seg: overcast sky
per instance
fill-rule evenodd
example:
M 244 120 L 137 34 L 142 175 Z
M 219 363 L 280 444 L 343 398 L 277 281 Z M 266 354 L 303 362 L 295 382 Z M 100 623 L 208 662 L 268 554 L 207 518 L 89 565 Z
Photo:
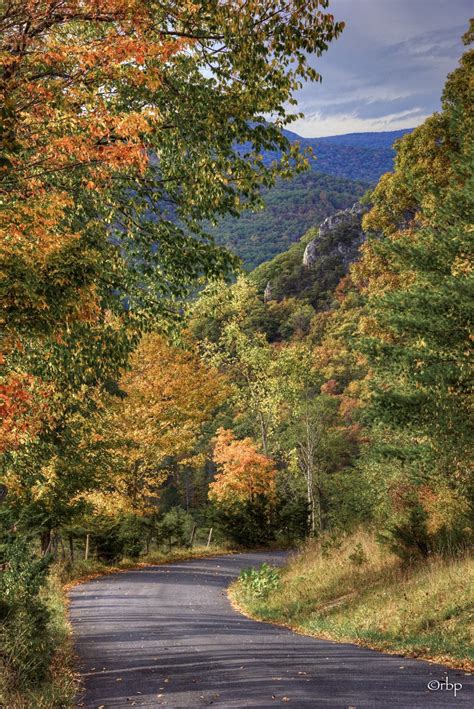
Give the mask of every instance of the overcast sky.
M 352 132 L 392 130 L 416 126 L 440 107 L 440 97 L 447 74 L 455 68 L 459 58 L 465 49 L 461 39 L 468 26 L 468 19 L 474 12 L 474 3 L 470 0 L 331 0 L 330 9 L 336 19 L 346 21 L 346 27 L 339 39 L 334 41 L 324 56 L 311 62 L 323 76 L 322 84 L 308 84 L 298 94 L 300 108 L 305 114 L 305 119 L 291 125 L 291 129 L 307 138 Z

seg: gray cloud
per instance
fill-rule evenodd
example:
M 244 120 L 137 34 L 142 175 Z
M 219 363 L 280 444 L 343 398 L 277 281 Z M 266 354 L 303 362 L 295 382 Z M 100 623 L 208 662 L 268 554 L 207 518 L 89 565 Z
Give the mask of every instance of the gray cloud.
M 323 84 L 307 84 L 297 96 L 300 109 L 305 115 L 304 119 L 293 124 L 292 129 L 308 137 L 367 130 L 390 130 L 418 125 L 440 106 L 440 97 L 447 74 L 454 69 L 464 49 L 460 38 L 466 30 L 472 6 L 470 0 L 458 0 L 448 3 L 443 0 L 333 0 L 330 7 L 336 18 L 346 21 L 346 28 L 340 38 L 332 44 L 326 54 L 312 63 L 323 76 Z

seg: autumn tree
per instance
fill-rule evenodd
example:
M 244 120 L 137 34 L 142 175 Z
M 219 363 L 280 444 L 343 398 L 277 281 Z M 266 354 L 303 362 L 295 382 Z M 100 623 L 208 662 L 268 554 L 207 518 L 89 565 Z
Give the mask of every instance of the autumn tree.
M 372 454 L 367 466 L 373 484 L 386 502 L 381 506 L 399 541 L 412 539 L 413 548 L 406 553 L 427 553 L 431 544 L 426 541 L 431 534 L 432 545 L 458 543 L 468 530 L 469 501 L 471 480 L 469 469 L 471 432 L 469 427 L 470 391 L 470 340 L 472 336 L 472 244 L 473 200 L 472 166 L 474 162 L 472 87 L 474 54 L 472 50 L 465 53 L 458 68 L 448 78 L 443 95 L 441 114 L 436 114 L 398 144 L 395 172 L 383 178 L 373 193 L 374 209 L 366 216 L 366 226 L 379 232 L 379 236 L 369 240 L 360 263 L 353 270 L 356 282 L 368 298 L 367 311 L 360 323 L 361 347 L 371 369 L 371 416 L 373 432 Z M 472 30 L 465 38 L 466 44 L 472 40 Z
M 160 488 L 172 470 L 182 467 L 199 468 L 203 463 L 203 454 L 198 445 L 204 424 L 211 419 L 228 394 L 228 384 L 218 372 L 202 363 L 196 353 L 169 344 L 163 337 L 151 334 L 145 336 L 131 359 L 130 369 L 120 380 L 117 396 L 106 402 L 103 415 L 102 436 L 114 450 L 115 468 L 105 488 L 90 497 L 100 509 L 113 513 L 120 509 L 144 513 L 158 500 Z
M 231 430 L 219 429 L 214 443 L 213 459 L 217 467 L 217 472 L 214 480 L 209 487 L 209 498 L 217 507 L 219 514 L 219 520 L 229 538 L 240 544 L 249 545 L 266 542 L 275 534 L 271 524 L 276 502 L 276 471 L 274 461 L 266 455 L 260 452 L 252 439 L 236 439 Z
M 256 329 L 254 316 L 258 314 L 262 304 L 258 298 L 256 289 L 245 276 L 241 275 L 231 287 L 223 281 L 210 284 L 204 291 L 196 304 L 192 309 L 192 316 L 196 328 L 196 319 L 202 323 L 207 318 L 215 319 L 215 326 L 208 337 L 203 338 L 201 342 L 201 351 L 206 359 L 228 375 L 235 385 L 233 396 L 237 424 L 247 428 L 252 435 L 260 439 L 263 453 L 267 455 L 276 442 L 273 438 L 280 413 L 282 401 L 282 394 L 277 350 L 269 344 L 266 335 Z
M 3 388 L 7 394 L 22 382 L 48 392 L 49 416 L 37 424 L 36 407 L 31 407 L 32 426 L 25 421 L 29 411 L 23 407 L 17 433 L 10 434 L 17 414 L 7 415 L 5 440 L 10 448 L 3 460 L 4 475 L 41 481 L 53 458 L 71 455 L 61 447 L 80 430 L 97 413 L 103 390 L 113 390 L 143 332 L 160 326 L 165 330 L 179 315 L 181 301 L 200 277 L 226 273 L 235 261 L 222 249 L 217 248 L 201 224 L 258 204 L 260 187 L 305 165 L 282 134 L 282 127 L 295 117 L 288 108 L 301 81 L 319 78 L 306 59 L 311 54 L 321 54 L 342 28 L 326 10 L 328 2 L 263 0 L 239 2 L 160 3 L 150 0 L 10 0 L 0 8 L 0 249 Z M 283 160 L 268 167 L 259 159 L 262 148 L 282 150 Z M 17 453 L 18 433 L 23 430 L 30 436 L 27 447 Z M 61 476 L 77 476 L 75 471 L 61 465 Z M 74 421 L 74 435 L 70 437 L 66 428 Z
M 210 486 L 210 498 L 224 504 L 230 504 L 248 501 L 253 503 L 258 496 L 265 496 L 270 501 L 275 493 L 275 471 L 274 462 L 263 454 L 258 452 L 254 442 L 248 438 L 237 441 L 231 431 L 219 428 L 215 441 L 213 459 L 218 467 L 218 472 L 214 481 Z

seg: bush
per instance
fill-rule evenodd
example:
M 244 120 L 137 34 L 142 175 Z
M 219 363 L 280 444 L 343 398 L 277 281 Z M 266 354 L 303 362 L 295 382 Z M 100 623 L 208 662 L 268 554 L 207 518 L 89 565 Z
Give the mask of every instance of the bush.
M 308 536 L 309 530 L 309 504 L 305 498 L 295 496 L 293 497 L 279 497 L 276 513 L 277 541 L 286 544 L 291 544 L 303 540 Z
M 137 515 L 129 514 L 118 519 L 102 517 L 96 521 L 96 525 L 93 534 L 93 539 L 99 560 L 106 562 L 115 562 L 120 560 L 125 557 L 133 559 L 138 558 L 143 548 L 145 539 L 147 534 L 147 521 L 143 518 Z
M 390 550 L 405 562 L 410 562 L 419 560 L 427 557 L 431 550 L 431 540 L 427 528 L 427 514 L 421 506 L 414 506 L 408 513 L 407 518 L 397 524 L 390 529 L 388 534 L 384 534 L 378 535 L 382 542 L 388 544 Z
M 7 674 L 16 686 L 28 686 L 39 683 L 45 679 L 50 667 L 55 647 L 51 624 L 50 612 L 41 595 L 46 579 L 49 563 L 48 558 L 38 559 L 31 554 L 29 540 L 19 539 L 11 543 L 6 552 L 7 567 L 0 578 L 0 592 L 1 602 L 0 609 L 2 624 L 0 632 L 1 648 L 1 659 Z
M 246 593 L 256 598 L 263 599 L 267 598 L 271 593 L 279 588 L 281 584 L 280 569 L 268 565 L 264 562 L 259 569 L 252 568 L 244 569 L 239 576 L 239 580 Z
M 174 546 L 187 547 L 190 543 L 190 538 L 194 522 L 192 516 L 180 507 L 173 507 L 166 513 L 158 524 L 157 537 L 157 541 L 166 541 L 170 552 Z
M 240 546 L 247 547 L 264 546 L 275 539 L 276 528 L 270 519 L 267 500 L 262 496 L 254 502 L 246 502 L 227 507 L 221 507 L 217 508 L 218 523 L 227 539 Z

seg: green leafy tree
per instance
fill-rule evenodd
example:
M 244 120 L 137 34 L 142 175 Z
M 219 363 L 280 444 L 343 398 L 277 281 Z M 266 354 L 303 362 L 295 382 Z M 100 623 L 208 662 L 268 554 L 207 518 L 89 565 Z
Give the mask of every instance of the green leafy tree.
M 442 110 L 401 142 L 394 175 L 381 181 L 374 193 L 375 206 L 367 218 L 367 224 L 381 231 L 381 237 L 370 241 L 361 263 L 355 270 L 368 297 L 367 313 L 360 323 L 364 338 L 363 348 L 371 371 L 372 402 L 369 411 L 373 424 L 372 461 L 367 466 L 381 496 L 383 489 L 390 503 L 386 510 L 394 535 L 406 545 L 407 538 L 416 534 L 419 538 L 418 550 L 426 553 L 437 545 L 458 544 L 469 531 L 469 500 L 472 495 L 472 481 L 469 470 L 471 431 L 469 425 L 470 395 L 473 281 L 472 276 L 472 227 L 474 214 L 472 86 L 474 51 L 467 51 L 461 60 L 460 65 L 449 77 L 443 95 Z M 464 37 L 467 44 L 472 38 L 472 32 Z M 400 189 L 405 193 L 401 203 Z

